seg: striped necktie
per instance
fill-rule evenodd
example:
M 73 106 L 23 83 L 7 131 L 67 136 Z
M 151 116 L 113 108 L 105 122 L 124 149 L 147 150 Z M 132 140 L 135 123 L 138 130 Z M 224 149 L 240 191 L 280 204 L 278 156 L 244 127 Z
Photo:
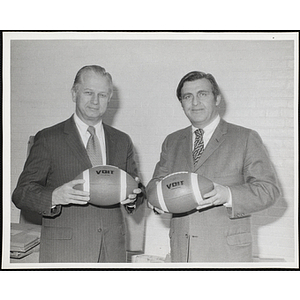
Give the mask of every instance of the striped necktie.
M 195 129 L 196 138 L 195 138 L 193 154 L 194 166 L 196 165 L 200 158 L 204 150 L 204 146 L 203 135 L 204 132 L 203 129 L 197 129 L 196 131 Z
M 93 126 L 89 126 L 87 131 L 91 134 L 90 135 L 89 140 L 88 140 L 86 149 L 91 162 L 93 167 L 98 165 L 102 165 L 103 163 L 102 158 L 101 149 L 99 141 L 95 132 L 95 128 Z

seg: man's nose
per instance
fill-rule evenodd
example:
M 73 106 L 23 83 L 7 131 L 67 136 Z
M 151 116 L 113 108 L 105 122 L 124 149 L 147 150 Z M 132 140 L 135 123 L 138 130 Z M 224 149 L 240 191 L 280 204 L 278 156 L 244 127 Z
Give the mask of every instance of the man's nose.
M 200 103 L 200 98 L 196 95 L 195 95 L 192 100 L 192 104 L 196 106 L 197 105 Z
M 93 104 L 98 104 L 99 102 L 99 97 L 96 93 L 94 96 L 93 94 L 92 101 Z

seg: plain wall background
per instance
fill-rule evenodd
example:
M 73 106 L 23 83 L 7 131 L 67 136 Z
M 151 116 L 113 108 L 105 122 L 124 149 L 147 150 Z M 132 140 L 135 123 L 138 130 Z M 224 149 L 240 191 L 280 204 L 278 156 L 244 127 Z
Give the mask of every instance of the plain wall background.
M 254 129 L 260 134 L 269 152 L 279 178 L 283 196 L 275 205 L 264 211 L 254 214 L 252 220 L 254 239 L 254 255 L 266 258 L 282 258 L 290 262 L 294 261 L 295 235 L 295 205 L 297 200 L 294 195 L 294 86 L 294 40 L 281 40 L 270 36 L 269 40 L 253 39 L 246 40 L 188 39 L 183 40 L 153 39 L 73 40 L 11 40 L 11 193 L 15 187 L 26 158 L 27 141 L 30 135 L 35 135 L 40 129 L 53 125 L 70 117 L 74 110 L 70 90 L 76 73 L 83 65 L 98 64 L 104 67 L 113 77 L 115 92 L 106 116 L 105 121 L 130 135 L 134 143 L 141 177 L 145 185 L 149 182 L 159 157 L 161 145 L 167 134 L 189 125 L 175 94 L 178 82 L 189 71 L 198 70 L 214 74 L 223 94 L 222 112 L 226 121 Z M 169 253 L 169 215 L 156 216 L 146 208 L 145 239 L 145 254 L 165 256 Z M 20 212 L 11 204 L 11 222 L 18 222 Z

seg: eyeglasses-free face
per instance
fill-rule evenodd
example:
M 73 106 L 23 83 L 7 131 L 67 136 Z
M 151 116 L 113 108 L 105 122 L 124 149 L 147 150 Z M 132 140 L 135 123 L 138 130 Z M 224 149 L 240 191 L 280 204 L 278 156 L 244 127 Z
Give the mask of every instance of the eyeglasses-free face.
M 181 104 L 184 111 L 186 115 L 193 125 L 198 128 L 203 128 L 214 120 L 218 113 L 217 107 L 220 103 L 222 97 L 219 95 L 215 97 L 212 91 L 212 86 L 209 80 L 203 78 L 192 81 L 186 81 L 183 86 L 181 90 Z

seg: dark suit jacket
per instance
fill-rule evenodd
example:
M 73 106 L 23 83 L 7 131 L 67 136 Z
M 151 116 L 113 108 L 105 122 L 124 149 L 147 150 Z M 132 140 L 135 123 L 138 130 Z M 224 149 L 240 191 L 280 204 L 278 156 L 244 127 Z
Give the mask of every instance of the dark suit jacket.
M 88 204 L 83 206 L 79 205 L 58 206 L 51 210 L 52 193 L 54 189 L 72 180 L 79 174 L 92 166 L 75 124 L 73 117 L 52 127 L 43 130 L 37 133 L 34 143 L 19 179 L 17 186 L 11 199 L 19 209 L 37 212 L 43 216 L 40 249 L 40 262 L 97 262 L 101 253 L 102 260 L 110 262 L 125 262 L 125 226 L 120 206 L 115 208 L 101 208 Z M 126 134 L 103 123 L 106 143 L 107 164 L 119 167 L 134 177 L 138 176 L 134 158 L 133 147 L 130 137 Z
M 221 120 L 203 153 L 197 165 L 193 167 L 192 150 L 192 131 L 191 126 L 173 133 L 166 138 L 162 146 L 161 156 L 154 172 L 153 179 L 149 182 L 147 189 L 151 187 L 158 179 L 175 172 L 182 171 L 194 172 L 204 176 L 221 185 L 229 186 L 232 194 L 232 208 L 227 208 L 223 205 L 206 209 L 186 215 L 172 215 L 170 232 L 171 246 L 171 255 L 172 261 L 181 262 L 252 261 L 252 243 L 250 224 L 250 214 L 257 211 L 264 209 L 273 204 L 279 195 L 275 173 L 267 153 L 259 136 L 255 131 L 231 124 Z

